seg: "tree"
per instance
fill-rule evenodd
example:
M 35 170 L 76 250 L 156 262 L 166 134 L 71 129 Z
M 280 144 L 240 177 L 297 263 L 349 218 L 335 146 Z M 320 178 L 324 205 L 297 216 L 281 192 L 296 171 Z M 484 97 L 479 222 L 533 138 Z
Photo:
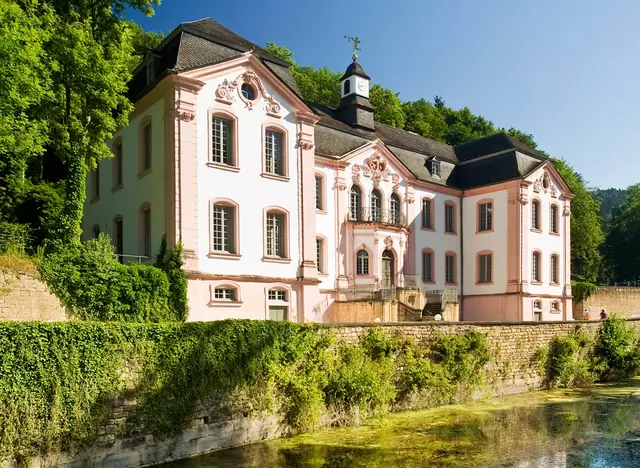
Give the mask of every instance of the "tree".
M 433 104 L 423 99 L 410 102 L 404 102 L 402 105 L 405 116 L 405 129 L 425 137 L 438 141 L 444 141 L 444 136 L 447 130 L 447 125 L 440 108 L 438 108 Z
M 157 32 L 146 31 L 136 23 L 128 20 L 127 25 L 130 30 L 133 52 L 131 56 L 131 62 L 130 69 L 134 70 L 146 56 L 149 50 L 152 50 L 158 46 L 165 37 L 163 33 Z
M 600 247 L 604 239 L 599 212 L 599 202 L 593 197 L 588 189 L 582 176 L 578 173 L 565 160 L 552 158 L 555 167 L 575 196 L 571 201 L 571 269 L 573 278 L 578 281 L 596 282 L 601 261 Z
M 392 92 L 392 91 L 375 83 L 371 88 L 370 93 L 370 101 L 374 109 L 374 116 L 376 121 L 398 128 L 404 128 L 405 124 L 405 117 L 402 105 L 397 93 Z
M 622 205 L 613 211 L 610 230 L 607 236 L 605 247 L 607 262 L 612 271 L 614 280 L 621 281 L 636 280 L 640 275 L 640 185 L 636 184 L 629 187 L 626 191 L 625 199 Z
M 279 46 L 272 42 L 267 42 L 266 47 L 265 45 L 264 50 L 281 59 L 295 65 L 295 62 L 293 58 L 293 54 L 291 50 L 284 46 Z

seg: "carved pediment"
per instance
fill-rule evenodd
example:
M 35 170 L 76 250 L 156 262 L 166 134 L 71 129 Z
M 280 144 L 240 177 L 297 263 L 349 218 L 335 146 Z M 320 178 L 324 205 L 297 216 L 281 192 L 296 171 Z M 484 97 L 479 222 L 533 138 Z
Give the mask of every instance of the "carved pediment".
M 281 104 L 267 91 L 262 81 L 257 74 L 251 71 L 246 71 L 238 76 L 235 80 L 229 81 L 226 79 L 218 86 L 215 92 L 216 100 L 223 103 L 232 104 L 238 97 L 251 111 L 257 103 L 264 103 L 264 109 L 268 115 L 276 117 L 281 117 L 280 115 L 282 108 Z M 254 99 L 250 100 L 245 97 L 242 92 L 242 84 L 248 84 L 254 87 L 255 94 Z

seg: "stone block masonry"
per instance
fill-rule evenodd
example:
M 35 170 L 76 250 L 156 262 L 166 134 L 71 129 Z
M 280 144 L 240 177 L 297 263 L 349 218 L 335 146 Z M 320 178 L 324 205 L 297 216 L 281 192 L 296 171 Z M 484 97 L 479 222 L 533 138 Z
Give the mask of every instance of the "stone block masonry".
M 617 314 L 629 318 L 640 318 L 640 288 L 634 287 L 599 286 L 589 298 L 583 301 L 573 303 L 573 317 L 576 319 L 582 319 L 585 308 L 590 312 L 592 319 L 598 319 L 600 311 L 604 308 L 608 315 Z
M 109 416 L 97 431 L 97 439 L 91 447 L 59 454 L 49 454 L 39 459 L 32 460 L 31 466 L 84 467 L 98 466 L 106 468 L 132 468 L 153 465 L 282 436 L 288 431 L 277 413 L 253 411 L 250 399 L 240 392 L 224 398 L 213 395 L 199 404 L 185 422 L 181 431 L 171 437 L 157 438 L 141 425 L 139 416 L 141 401 L 136 398 L 137 371 L 132 368 L 123 370 L 123 391 L 113 402 Z M 566 336 L 580 325 L 589 335 L 597 333 L 601 322 L 587 322 L 503 323 L 402 323 L 378 325 L 386 335 L 412 340 L 426 347 L 440 334 L 459 334 L 474 330 L 486 334 L 493 358 L 487 366 L 484 387 L 473 396 L 477 398 L 537 390 L 541 388 L 542 380 L 535 354 L 542 346 L 547 348 L 555 336 Z M 345 324 L 322 326 L 335 333 L 338 343 L 355 344 L 375 325 Z M 15 466 L 15 459 L 0 460 L 0 468 Z M 640 320 L 630 320 L 631 325 L 640 333 Z
M 51 293 L 45 283 L 36 277 L 33 273 L 7 271 L 0 270 L 0 321 L 62 321 L 67 320 L 66 310 L 57 297 Z

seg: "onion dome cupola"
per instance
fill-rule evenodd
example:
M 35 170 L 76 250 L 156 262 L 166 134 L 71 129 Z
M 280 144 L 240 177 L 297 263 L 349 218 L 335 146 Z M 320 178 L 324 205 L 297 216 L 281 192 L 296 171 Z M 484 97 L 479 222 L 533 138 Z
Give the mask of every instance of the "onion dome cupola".
M 350 126 L 367 130 L 375 131 L 374 122 L 374 108 L 369 100 L 370 78 L 365 72 L 363 68 L 357 61 L 357 57 L 356 53 L 358 40 L 355 37 L 354 46 L 353 62 L 349 65 L 341 79 L 341 102 L 336 112 L 339 119 Z

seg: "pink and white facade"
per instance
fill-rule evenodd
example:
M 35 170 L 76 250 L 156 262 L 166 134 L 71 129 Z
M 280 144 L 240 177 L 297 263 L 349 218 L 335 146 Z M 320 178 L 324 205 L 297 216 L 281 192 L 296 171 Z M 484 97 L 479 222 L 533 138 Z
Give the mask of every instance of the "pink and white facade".
M 424 290 L 454 288 L 461 293 L 461 319 L 502 321 L 570 319 L 571 311 L 569 256 L 571 194 L 549 161 L 503 134 L 455 148 L 373 122 L 373 110 L 368 100 L 369 78 L 355 61 L 342 79 L 342 105 L 335 110 L 303 102 L 287 65 L 209 19 L 181 25 L 143 62 L 130 86 L 135 108 L 129 126 L 118 131 L 111 143 L 115 158 L 100 162 L 99 170 L 90 174 L 83 229 L 87 238 L 102 231 L 112 236 L 119 254 L 148 258 L 155 254 L 164 234 L 170 247 L 181 240 L 189 279 L 189 321 L 238 318 L 328 321 L 333 301 L 344 299 L 344 291 L 361 286 L 403 286 L 418 275 Z M 479 178 L 475 175 L 512 165 L 514 173 Z

